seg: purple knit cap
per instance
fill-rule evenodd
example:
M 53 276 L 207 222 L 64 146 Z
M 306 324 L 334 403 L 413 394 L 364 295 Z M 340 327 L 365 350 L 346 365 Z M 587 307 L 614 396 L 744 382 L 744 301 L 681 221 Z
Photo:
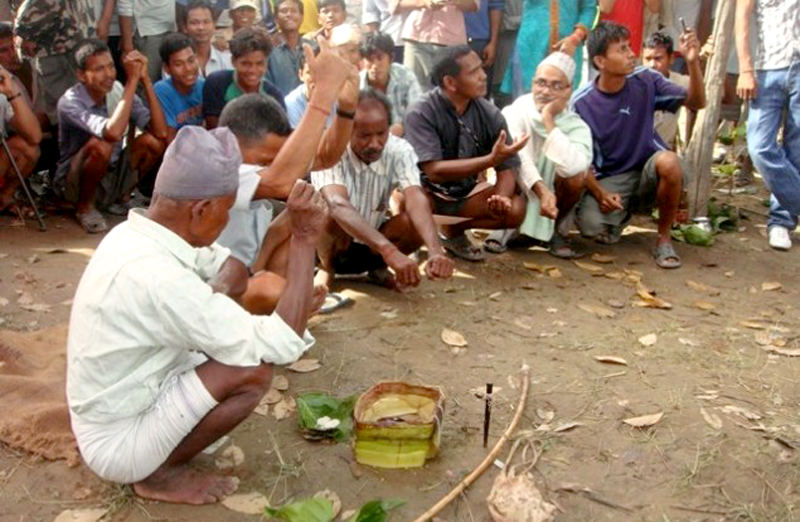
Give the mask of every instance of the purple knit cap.
M 239 184 L 239 170 L 242 160 L 241 153 L 235 136 L 227 127 L 221 127 L 208 131 L 198 126 L 183 126 L 166 151 L 155 182 L 154 193 L 176 200 L 193 200 L 210 199 L 235 194 Z

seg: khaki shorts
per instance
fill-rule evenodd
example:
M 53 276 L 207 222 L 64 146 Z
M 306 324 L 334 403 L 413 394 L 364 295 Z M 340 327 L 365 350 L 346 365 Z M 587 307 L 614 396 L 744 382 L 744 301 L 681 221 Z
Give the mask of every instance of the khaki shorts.
M 610 227 L 621 233 L 622 227 L 633 213 L 646 213 L 653 209 L 658 183 L 658 176 L 656 170 L 656 160 L 661 152 L 657 152 L 650 157 L 641 171 L 632 171 L 600 179 L 598 183 L 607 191 L 620 194 L 622 201 L 623 209 L 604 214 L 600 209 L 599 202 L 587 191 L 579 203 L 576 214 L 578 227 L 582 235 L 589 237 L 593 237 L 605 232 Z M 688 182 L 689 176 L 685 163 L 681 159 L 684 175 L 684 188 Z

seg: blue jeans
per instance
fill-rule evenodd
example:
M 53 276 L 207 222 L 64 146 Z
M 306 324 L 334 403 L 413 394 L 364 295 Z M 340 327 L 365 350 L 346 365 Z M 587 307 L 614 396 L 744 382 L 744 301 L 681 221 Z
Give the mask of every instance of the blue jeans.
M 800 61 L 795 60 L 788 68 L 773 70 L 756 70 L 758 86 L 755 100 L 751 100 L 747 126 L 748 150 L 754 164 L 763 177 L 767 186 L 772 193 L 768 226 L 782 226 L 791 229 L 797 228 L 800 211 Z M 776 140 L 784 112 L 786 116 L 782 147 Z

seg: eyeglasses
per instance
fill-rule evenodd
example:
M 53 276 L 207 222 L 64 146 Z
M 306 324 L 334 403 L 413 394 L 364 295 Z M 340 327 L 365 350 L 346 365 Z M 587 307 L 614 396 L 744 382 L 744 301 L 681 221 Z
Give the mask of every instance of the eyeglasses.
M 549 82 L 543 79 L 535 79 L 533 83 L 534 86 L 541 89 L 549 88 L 551 90 L 555 92 L 559 92 L 566 89 L 570 86 L 559 81 Z

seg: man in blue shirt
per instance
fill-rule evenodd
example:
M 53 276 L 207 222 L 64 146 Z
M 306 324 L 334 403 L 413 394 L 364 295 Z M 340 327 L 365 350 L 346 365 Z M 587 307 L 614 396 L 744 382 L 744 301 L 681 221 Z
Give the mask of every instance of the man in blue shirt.
M 490 0 L 481 2 L 478 12 L 465 12 L 464 17 L 468 42 L 469 46 L 481 57 L 489 86 L 493 86 L 493 67 L 497 51 L 498 38 L 503 17 L 505 0 Z
M 302 39 L 299 32 L 299 28 L 303 18 L 304 7 L 301 0 L 278 0 L 275 7 L 277 14 L 276 18 L 281 36 L 281 42 L 274 47 L 270 55 L 268 66 L 268 80 L 277 86 L 283 94 L 287 95 L 302 83 L 299 76 L 303 61 Z
M 676 112 L 683 104 L 696 111 L 705 106 L 705 90 L 699 62 L 699 43 L 693 29 L 683 33 L 680 40 L 680 49 L 688 64 L 690 82 L 688 90 L 672 83 L 656 71 L 636 67 L 636 57 L 630 45 L 630 32 L 626 27 L 610 22 L 600 22 L 588 39 L 588 50 L 592 65 L 601 73 L 596 81 L 579 90 L 573 97 L 574 109 L 590 127 L 594 141 L 594 174 L 589 175 L 587 181 L 588 193 L 583 197 L 578 210 L 578 225 L 582 234 L 605 243 L 618 242 L 625 224 L 633 211 L 649 209 L 654 200 L 659 210 L 658 237 L 653 257 L 660 268 L 678 268 L 682 262 L 672 246 L 670 234 L 687 175 L 681 160 L 674 152 L 669 151 L 654 129 L 654 115 L 657 110 Z
M 172 141 L 180 128 L 186 125 L 202 125 L 203 121 L 202 110 L 202 96 L 204 81 L 199 75 L 199 64 L 191 40 L 185 35 L 177 33 L 167 36 L 159 50 L 164 69 L 169 74 L 169 78 L 161 80 L 155 84 L 154 89 L 161 105 L 168 128 L 168 142 Z

